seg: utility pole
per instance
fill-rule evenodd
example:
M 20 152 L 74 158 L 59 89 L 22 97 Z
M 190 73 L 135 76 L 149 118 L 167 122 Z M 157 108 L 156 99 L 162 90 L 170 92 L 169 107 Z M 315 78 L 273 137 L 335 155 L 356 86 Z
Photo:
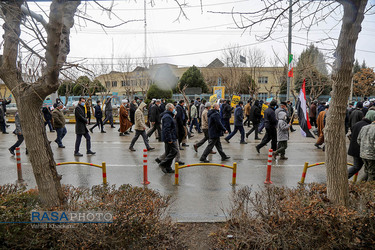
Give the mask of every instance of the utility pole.
M 146 66 L 147 56 L 147 24 L 146 13 L 146 9 L 147 5 L 146 0 L 144 0 L 144 40 L 145 38 L 144 45 L 144 67 L 148 67 Z
M 291 54 L 292 38 L 292 0 L 289 0 L 289 20 L 288 37 L 288 64 L 289 62 L 289 58 Z M 290 94 L 291 80 L 291 76 L 290 78 L 288 74 L 287 79 L 287 100 L 291 99 L 290 98 Z M 288 65 L 288 69 L 290 69 L 290 65 Z

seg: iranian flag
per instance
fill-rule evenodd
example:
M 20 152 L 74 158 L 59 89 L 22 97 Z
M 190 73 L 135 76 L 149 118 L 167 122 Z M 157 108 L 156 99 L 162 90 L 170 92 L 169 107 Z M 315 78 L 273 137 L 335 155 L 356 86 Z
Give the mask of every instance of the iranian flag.
M 288 77 L 292 77 L 294 76 L 293 71 L 292 63 L 293 59 L 293 54 L 289 54 L 288 63 Z
M 310 137 L 314 138 L 310 131 L 311 127 L 311 126 L 307 112 L 306 96 L 305 89 L 305 79 L 304 79 L 299 95 L 296 106 L 296 108 L 299 120 L 299 124 L 301 128 L 301 134 L 305 137 Z

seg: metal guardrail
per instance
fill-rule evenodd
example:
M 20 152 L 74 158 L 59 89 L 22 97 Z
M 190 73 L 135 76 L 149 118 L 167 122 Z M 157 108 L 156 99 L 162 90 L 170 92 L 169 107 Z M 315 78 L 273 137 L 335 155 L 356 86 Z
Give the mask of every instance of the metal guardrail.
M 179 185 L 179 169 L 196 166 L 217 166 L 231 169 L 233 170 L 232 181 L 232 185 L 236 185 L 237 164 L 235 161 L 232 166 L 222 164 L 210 163 L 204 163 L 190 164 L 179 166 L 179 165 L 176 161 L 175 166 L 175 185 Z
M 107 184 L 107 178 L 106 167 L 106 163 L 104 162 L 102 162 L 102 165 L 93 164 L 93 163 L 76 162 L 61 162 L 63 163 L 58 163 L 56 164 L 57 166 L 64 165 L 78 164 L 81 165 L 87 165 L 99 168 L 103 169 L 102 170 L 102 172 L 103 184 Z
M 305 162 L 303 171 L 301 179 L 299 183 L 304 184 L 307 172 L 307 169 L 315 166 L 324 165 L 325 163 L 326 162 L 322 162 L 309 165 L 308 162 Z M 354 176 L 353 178 L 353 182 L 356 182 L 357 181 L 358 173 L 358 171 Z M 347 163 L 347 165 L 353 166 L 353 164 L 351 163 Z

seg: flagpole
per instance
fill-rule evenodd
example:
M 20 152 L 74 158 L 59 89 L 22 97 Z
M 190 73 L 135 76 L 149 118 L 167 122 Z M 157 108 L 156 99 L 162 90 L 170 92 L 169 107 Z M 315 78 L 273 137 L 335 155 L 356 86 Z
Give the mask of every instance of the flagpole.
M 291 54 L 292 30 L 292 0 L 289 0 L 289 21 L 288 38 L 288 70 L 290 70 L 290 62 L 289 58 Z M 290 93 L 291 81 L 291 77 L 289 77 L 289 73 L 288 72 L 287 81 L 287 100 L 291 99 L 290 98 Z

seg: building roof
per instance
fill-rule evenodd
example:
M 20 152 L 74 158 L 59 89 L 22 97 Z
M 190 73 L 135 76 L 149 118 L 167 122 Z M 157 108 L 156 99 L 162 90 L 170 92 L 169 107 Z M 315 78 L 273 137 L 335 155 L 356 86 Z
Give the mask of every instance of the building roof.
M 223 67 L 224 65 L 224 63 L 222 62 L 217 58 L 209 64 L 208 63 L 207 68 L 216 68 Z

